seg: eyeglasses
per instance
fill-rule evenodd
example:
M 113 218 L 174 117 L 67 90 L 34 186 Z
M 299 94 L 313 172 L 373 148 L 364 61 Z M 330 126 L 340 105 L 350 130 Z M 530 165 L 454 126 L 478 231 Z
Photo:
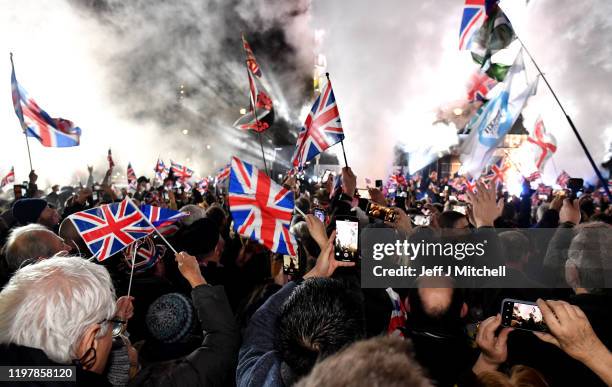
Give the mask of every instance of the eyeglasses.
M 127 328 L 127 322 L 122 320 L 116 319 L 104 319 L 106 320 L 102 320 L 99 324 L 106 322 L 110 323 L 111 333 L 112 331 L 112 337 L 115 338 L 123 335 Z

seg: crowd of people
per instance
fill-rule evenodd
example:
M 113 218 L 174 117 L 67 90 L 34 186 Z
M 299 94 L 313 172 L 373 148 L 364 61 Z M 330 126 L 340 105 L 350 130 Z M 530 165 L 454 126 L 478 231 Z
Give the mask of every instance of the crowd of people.
M 75 365 L 78 385 L 215 386 L 581 386 L 612 385 L 612 300 L 610 270 L 612 210 L 605 195 L 586 191 L 577 198 L 567 191 L 542 197 L 526 183 L 520 196 L 510 196 L 494 184 L 476 183 L 475 189 L 465 190 L 448 177 L 438 178 L 436 171 L 392 187 L 357 188 L 357 177 L 349 167 L 342 168 L 335 185 L 333 176 L 314 185 L 290 176 L 282 184 L 294 192 L 296 211 L 290 226 L 299 246 L 302 268 L 287 275 L 283 270 L 283 256 L 235 233 L 226 190 L 217 185 L 187 191 L 171 175 L 160 181 L 139 177 L 135 190 L 113 188 L 110 168 L 98 184 L 91 168 L 86 186 L 40 190 L 33 170 L 28 183 L 11 201 L 4 202 L 0 222 L 0 285 L 0 366 Z M 500 246 L 498 260 L 507 266 L 512 282 L 493 288 L 459 288 L 449 279 L 441 279 L 432 286 L 425 282 L 409 288 L 375 289 L 361 287 L 360 262 L 341 262 L 334 256 L 335 220 L 348 215 L 359 220 L 359 228 L 390 228 L 406 239 L 423 234 L 434 240 L 453 230 L 457 241 L 471 233 L 485 232 Z M 134 202 L 176 209 L 189 214 L 163 233 L 176 254 L 157 236 L 150 236 L 133 249 L 146 249 L 141 255 L 122 252 L 98 263 L 68 217 L 73 213 L 119 200 L 129 195 Z M 501 301 L 508 298 L 537 303 L 548 330 L 536 333 L 502 325 Z M 363 207 L 368 201 L 393 209 L 392 221 L 368 217 Z M 545 229 L 547 238 L 534 240 L 528 229 Z M 46 385 L 42 382 L 24 381 L 14 385 Z M 392 317 L 405 312 L 401 325 Z

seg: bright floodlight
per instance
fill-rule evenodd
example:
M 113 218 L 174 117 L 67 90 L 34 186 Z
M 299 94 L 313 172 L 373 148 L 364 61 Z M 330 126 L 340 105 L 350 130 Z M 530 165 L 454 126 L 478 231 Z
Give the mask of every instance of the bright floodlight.
M 182 133 L 185 135 L 187 135 L 189 133 L 188 129 L 184 129 L 183 131 L 182 129 Z
M 455 108 L 453 111 L 453 113 L 457 116 L 461 116 L 463 112 L 464 111 L 460 108 Z
M 245 108 L 241 108 L 239 112 L 240 112 L 241 116 L 242 115 L 246 114 L 246 110 Z

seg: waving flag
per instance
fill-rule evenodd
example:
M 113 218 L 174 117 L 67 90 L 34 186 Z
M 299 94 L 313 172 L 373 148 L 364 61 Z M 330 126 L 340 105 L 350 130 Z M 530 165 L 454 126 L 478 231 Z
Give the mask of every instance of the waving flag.
M 502 184 L 505 180 L 505 175 L 510 168 L 510 165 L 506 162 L 505 158 L 501 158 L 497 163 L 492 165 L 490 169 L 490 174 L 483 177 L 486 181 L 496 185 L 497 183 Z
M 489 92 L 498 82 L 487 75 L 487 74 L 479 69 L 477 69 L 471 76 L 468 84 L 467 97 L 468 101 L 472 102 L 479 101 L 486 101 Z
M 497 3 L 499 0 L 485 0 L 486 17 L 481 26 L 469 42 L 469 48 L 471 52 L 473 60 L 483 66 L 497 52 L 507 47 L 516 37 L 512 26 L 509 20 Z
M 485 6 L 485 0 L 466 0 L 463 12 L 460 29 L 459 40 L 459 50 L 469 50 L 474 36 L 482 24 L 486 17 Z
M 220 169 L 215 177 L 215 184 L 220 184 L 229 178 L 230 174 L 230 170 L 231 168 L 230 164 L 227 164 L 226 166 Z
M 112 157 L 111 149 L 109 147 L 107 158 L 108 163 L 109 167 L 109 169 L 113 169 L 115 165 L 115 164 Z
M 174 177 L 178 179 L 180 182 L 184 182 L 193 176 L 194 171 L 185 166 L 179 164 L 172 161 L 171 162 L 171 172 L 173 173 Z
M 98 261 L 102 261 L 119 252 L 134 242 L 154 232 L 154 228 L 149 225 L 146 219 L 138 209 L 128 198 L 119 203 L 113 203 L 75 213 L 69 216 L 83 240 L 87 245 L 93 255 Z
M 557 149 L 556 140 L 552 134 L 547 133 L 542 118 L 537 118 L 533 135 L 528 137 L 527 141 L 532 144 L 536 155 L 535 165 L 539 172 L 543 170 L 546 162 L 550 159 Z
M 570 176 L 567 172 L 563 170 L 561 174 L 560 173 L 556 180 L 556 183 L 563 188 L 565 188 L 570 178 Z
M 343 140 L 344 135 L 339 113 L 331 83 L 329 80 L 322 90 L 320 95 L 315 100 L 313 106 L 299 132 L 295 152 L 292 159 L 292 166 L 302 168 L 306 162 L 310 160 L 333 145 Z
M 230 211 L 234 220 L 234 229 L 241 235 L 257 241 L 267 247 L 273 252 L 295 256 L 297 252 L 297 245 L 293 236 L 289 231 L 290 224 L 294 208 L 294 201 L 293 192 L 275 183 L 265 174 L 252 165 L 233 157 L 231 164 L 229 191 L 229 201 Z
M 273 109 L 273 104 L 271 96 L 261 83 L 262 75 L 261 69 L 255 58 L 253 52 L 244 35 L 242 35 L 243 48 L 246 54 L 246 66 L 249 85 L 250 105 L 250 110 L 239 118 L 232 126 L 244 130 L 254 130 L 257 132 L 263 132 L 271 126 L 274 118 Z
M 141 205 L 140 210 L 145 217 L 157 228 L 163 228 L 170 225 L 179 220 L 189 215 L 189 213 L 182 212 L 166 208 L 163 208 L 150 205 Z
M 60 118 L 51 118 L 48 113 L 41 109 L 36 102 L 32 99 L 21 85 L 17 82 L 14 67 L 11 60 L 12 68 L 11 81 L 14 109 L 24 131 L 27 136 L 37 138 L 44 147 L 67 147 L 78 146 L 80 141 L 81 129 L 75 126 L 71 121 Z
M 133 168 L 130 163 L 128 163 L 127 172 L 127 178 L 129 187 L 135 189 L 137 188 L 137 178 Z
M 155 171 L 155 178 L 159 181 L 163 181 L 168 175 L 169 171 L 162 160 L 158 158 L 154 171 Z
M 541 178 L 541 172 L 539 171 L 535 171 L 525 176 L 525 179 L 530 182 L 536 181 L 537 180 Z
M 507 76 L 499 93 L 483 105 L 468 124 L 470 134 L 460 148 L 461 152 L 462 173 L 478 178 L 483 170 L 489 163 L 496 147 L 510 130 L 526 104 L 529 97 L 536 92 L 538 78 L 530 84 L 525 81 L 526 77 L 522 55 L 520 51 L 515 61 Z
M 9 184 L 14 182 L 15 180 L 15 178 L 14 167 L 11 167 L 11 170 L 4 176 L 0 182 L 0 188 L 2 188 Z
M 203 194 L 207 192 L 208 190 L 209 183 L 209 179 L 207 178 L 202 178 L 196 182 L 196 188 L 199 192 Z
M 387 334 L 390 336 L 405 337 L 402 329 L 406 327 L 407 318 L 407 314 L 403 303 L 398 293 L 397 293 L 391 288 L 387 288 L 386 291 L 388 295 L 393 306 L 387 330 Z

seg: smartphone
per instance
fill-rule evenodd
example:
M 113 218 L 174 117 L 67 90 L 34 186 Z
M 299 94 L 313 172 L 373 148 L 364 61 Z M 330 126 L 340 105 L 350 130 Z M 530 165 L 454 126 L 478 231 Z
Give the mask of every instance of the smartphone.
M 467 211 L 466 212 L 466 207 L 465 205 L 461 205 L 455 204 L 451 206 L 451 210 L 454 211 L 458 212 L 464 215 L 466 215 Z
M 326 212 L 324 209 L 320 208 L 315 208 L 313 209 L 313 213 L 321 222 L 325 223 L 326 219 Z
M 584 180 L 580 178 L 570 178 L 567 183 L 567 188 L 570 192 L 570 199 L 574 199 L 579 196 L 579 192 L 583 190 L 584 184 Z
M 529 331 L 548 332 L 548 328 L 544 322 L 542 314 L 540 309 L 536 303 L 512 299 L 504 299 L 502 302 L 501 314 L 502 318 L 502 326 Z
M 93 191 L 92 194 L 92 199 L 94 203 L 98 202 L 99 200 L 99 192 L 97 191 Z
M 340 261 L 355 262 L 358 258 L 358 222 L 349 220 L 336 220 L 335 258 Z
M 548 200 L 548 195 L 544 194 L 539 194 L 538 197 L 539 200 Z
M 426 215 L 415 215 L 413 219 L 414 224 L 418 226 L 429 226 L 430 222 L 430 216 Z
M 326 169 L 322 175 L 321 179 L 321 183 L 326 183 L 329 177 L 332 172 L 331 170 L 327 169 Z
M 283 256 L 283 272 L 286 274 L 290 274 L 295 275 L 299 273 L 300 271 L 299 258 L 298 256 L 284 255 Z
M 373 202 L 369 202 L 369 204 L 366 212 L 368 216 L 386 221 L 391 223 L 395 222 L 396 218 L 396 214 L 393 209 L 377 204 Z
M 24 189 L 22 185 L 15 184 L 13 187 L 14 194 L 15 200 L 22 198 L 23 196 Z
M 359 195 L 359 197 L 365 199 L 369 200 L 370 198 L 369 192 L 368 189 L 366 189 L 358 188 L 357 191 Z
M 375 181 L 375 187 L 381 189 L 383 186 L 383 180 L 379 179 L 378 179 L 376 180 Z

